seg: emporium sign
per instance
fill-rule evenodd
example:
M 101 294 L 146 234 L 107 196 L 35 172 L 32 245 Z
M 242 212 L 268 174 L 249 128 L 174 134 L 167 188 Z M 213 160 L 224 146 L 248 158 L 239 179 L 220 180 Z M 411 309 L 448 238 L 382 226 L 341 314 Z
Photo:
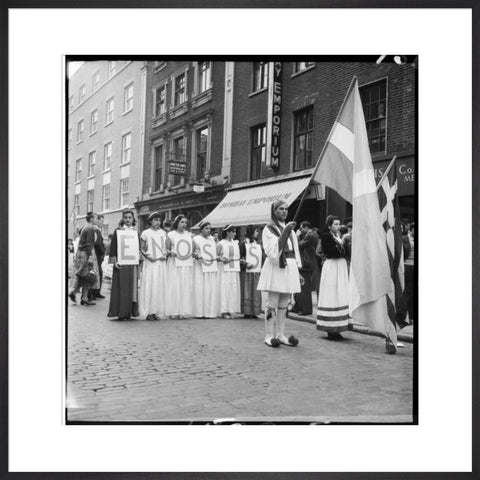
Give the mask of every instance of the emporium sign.
M 282 62 L 270 62 L 269 67 L 269 87 L 268 110 L 267 133 L 267 165 L 275 169 L 279 168 L 280 154 L 281 115 L 282 91 Z

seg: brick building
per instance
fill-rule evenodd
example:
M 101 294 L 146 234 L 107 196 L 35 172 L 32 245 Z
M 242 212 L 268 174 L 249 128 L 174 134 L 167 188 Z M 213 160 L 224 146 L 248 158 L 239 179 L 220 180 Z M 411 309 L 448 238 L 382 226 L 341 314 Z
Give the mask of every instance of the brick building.
M 134 203 L 140 195 L 141 183 L 140 174 L 143 162 L 143 129 L 145 85 L 145 71 L 144 62 L 118 61 L 90 61 L 84 63 L 70 78 L 68 84 L 68 175 L 67 179 L 68 199 L 68 237 L 73 238 L 80 227 L 84 224 L 87 212 L 92 211 L 104 214 L 103 236 L 107 237 L 118 225 L 122 210 L 127 207 L 134 208 Z
M 272 198 L 281 194 L 289 198 L 291 217 L 295 213 L 299 195 L 303 190 L 327 139 L 353 77 L 358 78 L 376 176 L 380 177 L 393 156 L 397 155 L 397 169 L 402 216 L 414 217 L 415 143 L 415 95 L 416 75 L 412 64 L 352 62 L 235 62 L 234 71 L 231 173 L 225 204 L 209 217 L 215 223 L 225 223 L 230 211 L 231 221 L 239 225 L 249 223 L 248 218 L 262 222 L 268 220 L 256 216 L 262 203 L 270 204 Z M 314 184 L 309 190 L 298 219 L 311 221 L 313 225 L 323 227 L 326 214 L 335 214 L 343 218 L 351 216 L 351 206 L 332 190 Z M 281 87 L 273 87 L 273 80 L 280 83 Z M 239 219 L 244 211 L 246 216 Z
M 224 189 L 229 180 L 229 168 L 230 152 L 225 140 L 230 129 L 231 111 L 225 115 L 225 97 L 230 95 L 232 84 L 224 79 L 230 75 L 228 66 L 225 62 L 191 61 L 148 62 L 146 82 L 145 146 L 142 195 L 137 204 L 142 227 L 146 227 L 145 218 L 153 211 L 162 211 L 165 217 L 173 219 L 179 213 L 186 214 L 190 225 L 194 225 L 214 208 L 224 196 Z

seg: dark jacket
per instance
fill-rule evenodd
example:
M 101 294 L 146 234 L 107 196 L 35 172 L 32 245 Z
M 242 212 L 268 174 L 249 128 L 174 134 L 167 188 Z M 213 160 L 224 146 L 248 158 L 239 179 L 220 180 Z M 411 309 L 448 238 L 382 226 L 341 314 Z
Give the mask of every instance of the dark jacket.
M 98 261 L 101 265 L 102 262 L 105 257 L 105 246 L 104 244 L 103 237 L 100 230 L 99 229 L 95 229 L 95 237 L 96 235 L 94 246 L 95 251 Z
M 304 235 L 303 233 L 300 237 L 298 244 L 301 256 L 302 266 L 301 270 L 308 271 L 313 271 L 315 267 L 316 259 L 316 250 L 319 238 L 315 231 L 310 230 Z
M 331 233 L 324 233 L 321 238 L 323 252 L 327 259 L 340 258 L 345 258 L 345 250 L 333 237 Z
M 409 256 L 411 248 L 411 244 L 409 239 L 408 234 L 404 234 L 402 238 L 403 242 L 404 256 L 404 262 Z
M 86 252 L 90 256 L 95 243 L 95 229 L 91 224 L 87 223 L 81 230 L 80 235 L 78 246 L 78 250 Z

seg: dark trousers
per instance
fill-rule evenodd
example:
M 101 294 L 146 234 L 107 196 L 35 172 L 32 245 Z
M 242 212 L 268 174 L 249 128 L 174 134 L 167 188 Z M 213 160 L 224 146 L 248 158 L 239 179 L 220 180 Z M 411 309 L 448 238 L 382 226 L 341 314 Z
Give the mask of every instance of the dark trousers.
M 414 283 L 414 267 L 409 265 L 405 265 L 405 294 L 407 302 L 407 306 L 410 319 L 414 319 L 414 302 L 415 298 Z
M 300 273 L 304 280 L 304 283 L 301 287 L 301 292 L 296 294 L 295 295 L 295 304 L 292 310 L 294 312 L 301 312 L 306 315 L 312 315 L 312 278 L 313 272 L 309 271 L 301 270 Z

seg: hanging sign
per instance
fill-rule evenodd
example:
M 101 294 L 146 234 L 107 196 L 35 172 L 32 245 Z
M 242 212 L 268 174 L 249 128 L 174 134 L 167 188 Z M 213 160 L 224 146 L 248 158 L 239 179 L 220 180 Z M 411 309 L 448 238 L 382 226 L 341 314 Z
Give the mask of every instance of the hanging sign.
M 280 153 L 281 114 L 282 92 L 282 62 L 269 62 L 269 68 L 268 113 L 266 146 L 267 152 L 267 165 L 274 169 L 279 169 Z
M 170 161 L 168 162 L 169 168 L 169 174 L 175 175 L 186 176 L 187 165 L 186 162 Z

